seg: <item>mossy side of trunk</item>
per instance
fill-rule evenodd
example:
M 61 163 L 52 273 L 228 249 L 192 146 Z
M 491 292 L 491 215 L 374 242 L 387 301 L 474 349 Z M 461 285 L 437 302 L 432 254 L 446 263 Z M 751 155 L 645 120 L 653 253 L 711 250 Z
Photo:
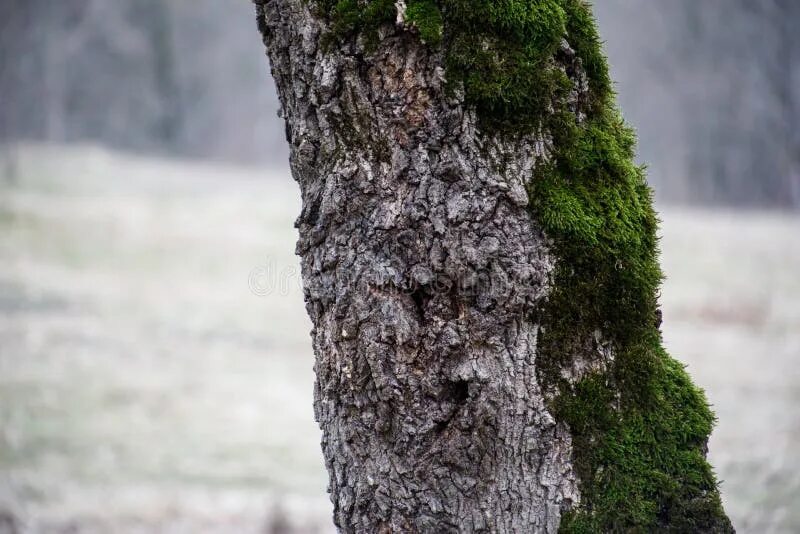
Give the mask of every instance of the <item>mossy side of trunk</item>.
M 662 345 L 657 297 L 662 276 L 658 261 L 657 218 L 643 170 L 634 163 L 635 137 L 617 110 L 606 63 L 589 5 L 579 0 L 407 0 L 402 16 L 407 27 L 430 47 L 443 49 L 447 82 L 453 91 L 462 91 L 465 104 L 476 108 L 484 131 L 513 137 L 543 131 L 550 140 L 547 156 L 542 158 L 528 187 L 532 214 L 550 239 L 557 259 L 552 291 L 537 313 L 542 327 L 538 345 L 537 374 L 557 420 L 568 424 L 573 440 L 573 461 L 579 480 L 581 503 L 561 518 L 562 532 L 654 531 L 697 532 L 730 532 L 734 530 L 723 510 L 714 473 L 706 460 L 707 440 L 715 420 L 702 391 L 693 385 L 682 365 L 667 354 Z M 381 24 L 394 23 L 398 15 L 394 0 L 317 0 L 317 8 L 332 21 L 331 40 L 359 37 L 376 43 Z

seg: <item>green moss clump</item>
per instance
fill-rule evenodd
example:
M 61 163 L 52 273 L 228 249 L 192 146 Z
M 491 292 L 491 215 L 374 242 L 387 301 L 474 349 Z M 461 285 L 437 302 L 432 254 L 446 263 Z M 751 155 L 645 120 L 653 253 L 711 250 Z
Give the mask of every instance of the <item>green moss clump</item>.
M 453 87 L 463 84 L 467 104 L 476 108 L 482 120 L 490 127 L 508 126 L 509 131 L 519 127 L 534 128 L 539 126 L 553 100 L 565 96 L 571 88 L 568 76 L 556 62 L 555 57 L 570 24 L 568 3 L 561 0 L 408 0 L 405 14 L 407 23 L 418 31 L 421 39 L 432 47 L 445 47 L 448 80 Z M 395 21 L 396 11 L 393 0 L 317 0 L 317 4 L 332 22 L 332 38 L 343 39 L 357 35 L 365 35 L 369 44 L 374 44 L 378 27 Z
M 410 24 L 418 29 L 422 41 L 430 45 L 435 46 L 439 45 L 442 39 L 443 27 L 443 22 L 441 12 L 436 4 L 433 0 L 412 0 L 407 4 L 406 19 Z
M 445 28 L 448 38 L 447 69 L 448 79 L 455 83 L 463 83 L 467 104 L 476 108 L 483 122 L 490 127 L 507 126 L 512 130 L 522 127 L 538 128 L 553 100 L 571 90 L 571 84 L 565 72 L 557 67 L 554 57 L 566 32 L 566 13 L 558 1 L 484 0 L 450 0 L 442 3 L 446 18 Z
M 643 169 L 634 164 L 635 137 L 617 112 L 607 65 L 590 8 L 583 0 L 410 0 L 406 15 L 429 46 L 444 47 L 448 81 L 463 85 L 466 105 L 476 108 L 485 131 L 516 135 L 539 131 L 552 135 L 550 155 L 539 163 L 529 189 L 532 212 L 550 238 L 557 261 L 551 293 L 538 311 L 541 328 L 536 367 L 542 387 L 554 394 L 551 409 L 557 420 L 567 423 L 573 436 L 573 462 L 580 481 L 581 503 L 562 518 L 562 532 L 733 532 L 732 527 L 721 506 L 716 479 L 705 457 L 707 438 L 715 421 L 702 392 L 692 384 L 683 367 L 664 351 L 660 334 L 657 296 L 662 277 L 658 261 L 657 219 Z M 395 18 L 393 1 L 319 0 L 325 5 L 340 39 L 355 32 L 368 32 Z M 561 372 L 598 341 L 611 347 L 614 360 L 573 384 Z M 575 85 L 582 71 L 589 85 L 586 95 Z M 572 52 L 561 46 L 565 39 Z
M 721 506 L 716 479 L 704 456 L 714 417 L 702 392 L 692 384 L 683 367 L 663 350 L 660 333 L 657 296 L 662 277 L 658 261 L 657 219 L 643 169 L 634 164 L 635 136 L 617 112 L 606 64 L 589 7 L 577 0 L 562 1 L 568 15 L 566 37 L 580 60 L 589 82 L 590 105 L 582 122 L 557 99 L 545 127 L 553 136 L 549 161 L 541 161 L 529 192 L 534 213 L 553 242 L 558 261 L 553 280 L 553 290 L 541 311 L 542 324 L 537 371 L 544 386 L 558 392 L 552 406 L 556 419 L 568 423 L 573 437 L 574 459 L 582 495 L 582 504 L 562 519 L 561 531 L 578 533 L 618 531 L 729 532 L 734 531 Z M 606 371 L 593 373 L 572 384 L 560 372 L 571 366 L 572 358 L 594 342 L 599 331 L 615 356 Z
M 316 6 L 332 21 L 331 32 L 325 38 L 322 45 L 327 47 L 331 41 L 339 40 L 351 35 L 363 33 L 369 45 L 373 48 L 377 41 L 377 30 L 383 24 L 393 21 L 396 16 L 396 10 L 394 0 L 371 0 L 367 2 L 356 0 L 316 0 Z
M 582 0 L 563 0 L 561 3 L 567 14 L 567 30 L 568 42 L 581 60 L 583 69 L 587 75 L 591 91 L 592 101 L 597 107 L 602 108 L 603 104 L 613 100 L 613 90 L 606 59 L 602 52 L 602 45 L 591 10 L 587 3 Z

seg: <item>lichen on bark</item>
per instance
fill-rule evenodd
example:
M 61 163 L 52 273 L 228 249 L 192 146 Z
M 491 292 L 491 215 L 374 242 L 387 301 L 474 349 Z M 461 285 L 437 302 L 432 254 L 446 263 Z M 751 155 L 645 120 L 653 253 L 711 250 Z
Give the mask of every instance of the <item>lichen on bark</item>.
M 617 110 L 605 60 L 589 6 L 580 0 L 314 0 L 256 0 L 260 26 L 271 58 L 292 147 L 292 169 L 303 194 L 299 244 L 317 362 L 316 413 L 322 427 L 337 526 L 346 531 L 491 531 L 496 532 L 733 531 L 720 503 L 717 482 L 705 457 L 713 416 L 702 393 L 662 347 L 657 296 L 661 279 L 656 238 L 657 220 L 643 170 L 634 164 L 634 137 Z

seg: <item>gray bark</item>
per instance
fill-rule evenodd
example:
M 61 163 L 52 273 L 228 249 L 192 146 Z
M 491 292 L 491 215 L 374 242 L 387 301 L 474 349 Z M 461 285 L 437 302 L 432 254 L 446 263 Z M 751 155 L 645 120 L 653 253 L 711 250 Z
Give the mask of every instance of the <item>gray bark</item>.
M 553 261 L 546 241 L 529 211 L 525 185 L 546 149 L 545 139 L 529 135 L 512 141 L 480 134 L 475 114 L 464 107 L 461 96 L 445 94 L 441 57 L 401 27 L 384 27 L 377 49 L 369 53 L 352 40 L 323 49 L 320 44 L 326 27 L 303 0 L 256 0 L 258 18 L 282 105 L 291 152 L 291 170 L 302 191 L 303 208 L 297 224 L 307 310 L 313 322 L 312 338 L 316 358 L 315 413 L 323 432 L 322 446 L 330 481 L 335 523 L 343 532 L 557 532 L 561 514 L 579 501 L 577 483 L 570 461 L 572 451 L 569 431 L 550 416 L 536 374 L 538 325 L 533 312 L 547 292 Z

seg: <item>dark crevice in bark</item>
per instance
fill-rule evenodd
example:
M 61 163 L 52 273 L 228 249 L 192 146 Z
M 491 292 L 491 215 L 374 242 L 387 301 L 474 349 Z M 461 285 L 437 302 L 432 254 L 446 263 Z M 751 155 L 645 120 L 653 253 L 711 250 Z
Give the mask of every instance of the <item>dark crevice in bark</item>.
M 464 404 L 469 397 L 469 382 L 464 380 L 458 380 L 449 383 L 444 391 L 446 391 L 445 398 L 451 401 L 454 405 L 459 406 Z
M 438 400 L 444 406 L 452 406 L 451 411 L 444 420 L 437 422 L 434 431 L 435 435 L 439 436 L 447 430 L 458 416 L 463 409 L 467 409 L 467 403 L 470 396 L 470 382 L 463 380 L 456 380 L 445 384 Z
M 418 286 L 409 294 L 414 303 L 418 314 L 419 320 L 424 323 L 425 319 L 425 312 L 427 304 L 431 300 L 431 296 L 426 290 L 425 286 Z

